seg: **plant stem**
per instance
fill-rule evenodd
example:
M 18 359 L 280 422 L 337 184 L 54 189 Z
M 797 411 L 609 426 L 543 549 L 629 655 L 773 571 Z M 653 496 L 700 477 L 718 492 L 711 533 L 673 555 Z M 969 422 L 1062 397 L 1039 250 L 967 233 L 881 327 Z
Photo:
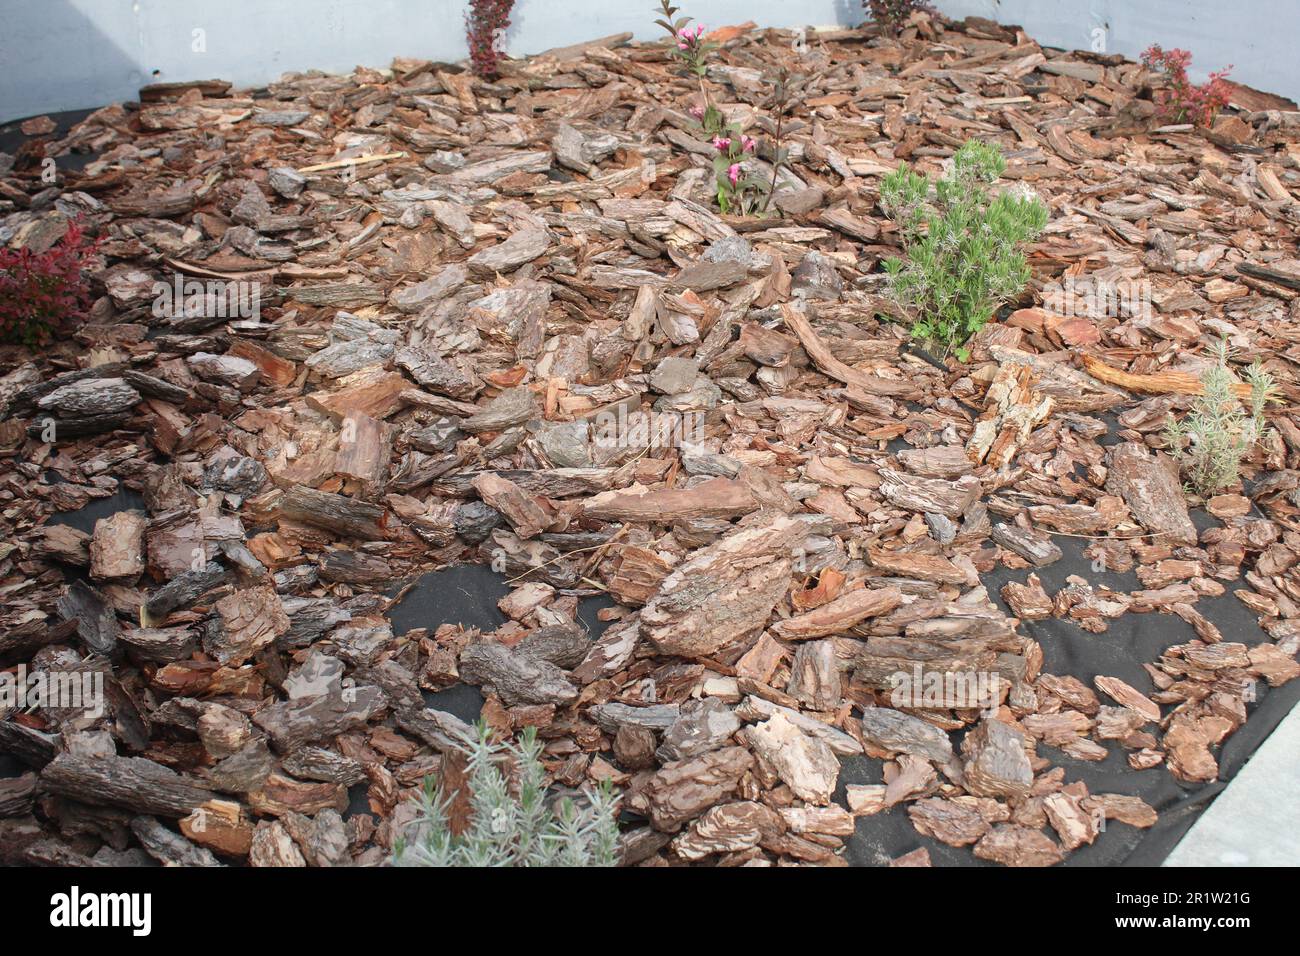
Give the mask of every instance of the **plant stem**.
M 782 164 L 781 154 L 782 132 L 784 113 L 784 108 L 778 112 L 774 141 L 775 154 L 773 161 L 773 169 L 771 183 L 761 211 L 766 213 L 774 196 L 778 174 Z

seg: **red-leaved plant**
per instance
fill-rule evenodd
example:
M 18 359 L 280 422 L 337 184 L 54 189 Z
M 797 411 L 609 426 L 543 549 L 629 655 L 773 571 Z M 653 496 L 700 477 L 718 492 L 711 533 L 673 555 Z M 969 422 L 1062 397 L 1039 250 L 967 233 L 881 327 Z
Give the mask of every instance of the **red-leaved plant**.
M 883 31 L 893 34 L 899 33 L 910 17 L 912 13 L 920 11 L 934 14 L 935 8 L 922 0 L 864 0 L 864 6 L 873 22 L 879 25 Z
M 1167 77 L 1168 86 L 1156 92 L 1157 114 L 1163 118 L 1172 117 L 1176 123 L 1189 122 L 1206 127 L 1211 126 L 1221 109 L 1228 105 L 1232 90 L 1225 80 L 1233 66 L 1210 73 L 1208 81 L 1200 85 L 1192 84 L 1187 75 L 1187 69 L 1193 59 L 1190 52 L 1176 48 L 1165 51 L 1156 43 L 1143 52 L 1141 61 L 1144 66 Z
M 499 37 L 510 24 L 509 16 L 516 0 L 470 0 L 469 8 L 465 16 L 467 41 L 473 70 L 475 74 L 485 79 L 497 78 L 500 52 L 497 48 Z
M 43 253 L 34 253 L 29 249 L 0 248 L 0 341 L 31 346 L 43 345 L 56 335 L 68 331 L 76 318 L 85 312 L 91 301 L 90 286 L 82 274 L 101 242 L 87 235 L 79 222 L 73 221 L 60 241 Z

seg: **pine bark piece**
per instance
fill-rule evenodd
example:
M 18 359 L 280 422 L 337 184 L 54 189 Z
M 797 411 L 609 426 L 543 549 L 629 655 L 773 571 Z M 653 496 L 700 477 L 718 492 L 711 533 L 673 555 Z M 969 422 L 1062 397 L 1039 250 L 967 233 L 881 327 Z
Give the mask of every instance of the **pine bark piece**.
M 1204 384 L 1199 375 L 1188 372 L 1168 371 L 1151 374 L 1135 374 L 1111 367 L 1098 357 L 1084 354 L 1080 356 L 1087 373 L 1099 381 L 1120 387 L 1135 393 L 1158 395 L 1162 394 L 1201 395 L 1204 390 Z M 1233 390 L 1239 398 L 1249 398 L 1251 388 L 1247 383 L 1233 383 Z
M 198 846 L 165 826 L 152 816 L 141 815 L 131 820 L 131 829 L 147 853 L 165 866 L 205 867 L 218 867 L 222 865 L 208 849 Z
M 540 627 L 531 632 L 514 646 L 515 652 L 539 661 L 545 661 L 566 670 L 576 667 L 585 657 L 593 644 L 586 631 L 576 623 L 567 622 Z
M 470 257 L 466 263 L 471 273 L 489 277 L 494 274 L 508 272 L 543 255 L 551 245 L 551 238 L 545 229 L 525 229 L 513 234 L 505 240 L 481 251 Z
M 919 391 L 909 380 L 895 381 L 867 374 L 851 367 L 837 359 L 812 328 L 807 318 L 789 303 L 782 303 L 780 307 L 785 324 L 797 335 L 807 354 L 817 368 L 829 377 L 860 389 L 870 395 L 891 395 L 903 398 L 914 398 L 919 396 Z
M 170 580 L 146 599 L 141 609 L 141 624 L 146 627 L 155 627 L 163 622 L 172 612 L 190 607 L 203 595 L 226 582 L 231 571 L 216 562 L 210 561 L 200 570 L 187 570 Z
M 339 449 L 335 462 L 335 474 L 359 481 L 369 492 L 381 487 L 387 474 L 391 455 L 391 427 L 363 413 L 355 412 L 346 416 L 341 423 Z
M 385 535 L 382 524 L 386 513 L 382 507 L 334 493 L 320 491 L 296 484 L 285 492 L 279 504 L 279 512 L 283 517 L 326 529 L 338 535 L 367 540 L 383 539 Z
M 31 812 L 39 780 L 35 773 L 28 772 L 16 777 L 0 779 L 0 818 L 23 816 Z
M 888 551 L 873 545 L 868 548 L 868 559 L 871 566 L 894 576 L 951 584 L 967 584 L 968 573 L 943 556 L 912 552 Z
M 743 747 L 736 746 L 713 751 L 685 761 L 676 761 L 665 765 L 646 782 L 644 792 L 648 814 L 654 827 L 662 832 L 673 832 L 705 810 L 734 793 L 742 776 L 754 766 L 754 757 Z
M 959 445 L 942 445 L 928 448 L 902 449 L 895 455 L 904 468 L 916 475 L 932 478 L 945 479 L 955 479 L 970 474 L 974 466 L 965 450 Z
M 198 648 L 199 642 L 195 632 L 187 628 L 169 628 L 163 629 L 142 628 L 121 633 L 119 639 L 129 650 L 130 655 L 135 659 L 152 663 L 165 663 L 189 659 Z
M 90 561 L 90 547 L 91 535 L 65 524 L 43 526 L 40 530 L 41 537 L 33 543 L 33 554 L 39 557 L 76 566 L 87 566 Z
M 485 641 L 478 641 L 466 647 L 461 654 L 459 669 L 462 680 L 497 694 L 508 707 L 518 704 L 569 704 L 577 698 L 578 691 L 560 668 L 548 661 L 534 658 L 501 644 Z
M 1095 817 L 1082 806 L 1080 798 L 1064 791 L 1060 791 L 1044 796 L 1042 803 L 1043 808 L 1064 849 L 1068 852 L 1072 851 L 1083 845 L 1094 842 L 1098 834 L 1098 826 Z
M 1123 498 L 1134 518 L 1150 531 L 1160 535 L 1160 543 L 1195 545 L 1199 536 L 1189 515 L 1187 505 L 1176 472 L 1164 462 L 1152 456 L 1143 444 L 1129 442 L 1113 446 L 1110 450 L 1110 465 L 1106 480 L 1106 490 Z
M 363 414 L 379 420 L 385 419 L 402 408 L 405 403 L 401 395 L 411 386 L 402 374 L 376 367 L 357 371 L 338 380 L 338 388 L 331 391 L 313 391 L 304 398 L 308 405 L 340 422 L 352 414 Z
M 840 764 L 830 747 L 821 740 L 805 734 L 782 714 L 778 713 L 766 721 L 748 728 L 744 732 L 744 739 L 760 760 L 772 768 L 798 798 L 816 805 L 827 805 L 838 781 Z
M 909 475 L 882 466 L 880 473 L 882 482 L 878 491 L 891 503 L 900 508 L 919 513 L 937 513 L 953 519 L 960 518 L 982 493 L 982 485 L 976 477 L 967 475 L 955 481 Z
M 1189 782 L 1209 782 L 1218 778 L 1218 764 L 1210 749 L 1211 744 L 1218 742 L 1232 728 L 1224 719 L 1216 716 L 1198 717 L 1186 714 L 1177 714 L 1171 721 L 1162 741 L 1170 772 L 1180 779 Z
M 497 473 L 483 471 L 474 478 L 474 486 L 482 500 L 504 515 L 520 538 L 526 539 L 538 536 L 553 523 L 553 519 L 542 506 L 526 494 L 513 482 Z
M 205 650 L 212 655 L 223 665 L 238 667 L 264 647 L 270 644 L 289 630 L 290 621 L 279 596 L 271 586 L 241 589 L 219 600 L 215 606 L 222 623 L 220 632 L 209 636 L 204 642 Z
M 1046 533 L 1033 529 L 1028 529 L 1004 523 L 997 523 L 990 536 L 994 542 L 1018 555 L 1037 567 L 1043 567 L 1063 558 L 1063 552 Z
M 121 629 L 114 612 L 104 595 L 80 580 L 74 580 L 56 602 L 56 608 L 61 618 L 67 621 L 75 621 L 77 633 L 91 651 L 106 656 L 111 656 L 116 649 L 121 633 Z
M 777 636 L 787 640 L 803 640 L 844 633 L 854 626 L 869 618 L 880 616 L 897 608 L 902 603 L 902 592 L 894 587 L 857 589 L 841 595 L 832 601 L 804 614 L 782 621 L 773 626 L 772 630 Z
M 306 867 L 306 861 L 283 825 L 279 820 L 264 820 L 259 822 L 253 833 L 249 853 L 249 865 L 256 867 Z
M 689 829 L 672 841 L 673 851 L 684 860 L 697 861 L 714 854 L 736 852 L 757 846 L 766 834 L 776 835 L 786 830 L 781 818 L 772 808 L 753 801 L 740 801 L 712 807 L 692 823 Z
M 1028 793 L 1033 781 L 1033 774 L 1025 747 L 1024 734 L 1000 720 L 985 718 L 976 728 L 968 733 L 963 742 L 962 749 L 965 760 L 963 771 L 964 786 L 972 795 L 992 797 L 1018 797 Z
M 516 387 L 504 391 L 492 399 L 477 412 L 463 419 L 459 424 L 461 430 L 471 433 L 498 432 L 514 426 L 521 425 L 538 415 L 539 411 L 535 397 L 527 387 Z
M 134 584 L 145 570 L 144 545 L 144 534 L 148 522 L 144 515 L 133 511 L 123 511 L 97 521 L 90 544 L 90 576 L 94 581 Z
M 184 816 L 211 798 L 214 794 L 160 764 L 141 757 L 114 757 L 85 758 L 63 753 L 45 767 L 41 775 L 42 784 L 49 791 L 84 803 L 121 807 L 134 812 L 174 818 Z
M 511 152 L 499 158 L 485 160 L 462 167 L 446 175 L 447 179 L 458 184 L 473 185 L 489 184 L 497 182 L 509 175 L 520 172 L 545 172 L 552 167 L 552 153 L 548 150 L 523 152 Z
M 84 378 L 59 387 L 40 397 L 36 404 L 42 411 L 55 412 L 66 418 L 84 418 L 107 415 L 128 411 L 141 401 L 141 395 L 122 378 Z
M 974 464 L 986 463 L 997 470 L 1010 463 L 1035 427 L 1050 415 L 1054 404 L 1051 396 L 1035 391 L 1037 377 L 1030 367 L 1008 363 L 1000 366 L 985 395 L 985 410 L 976 422 L 965 450 Z
M 790 585 L 792 568 L 791 551 L 804 540 L 806 524 L 781 514 L 739 529 L 694 554 L 669 574 L 660 590 L 641 611 L 641 633 L 663 653 L 689 657 L 708 656 L 728 644 L 762 628 Z
M 1138 828 L 1148 828 L 1154 825 L 1158 819 L 1157 812 L 1139 796 L 1111 793 L 1091 794 L 1083 799 L 1082 806 L 1090 813 L 1100 812 L 1104 819 L 1116 820 Z
M 327 694 L 280 702 L 258 711 L 252 719 L 255 724 L 267 732 L 275 749 L 282 754 L 289 754 L 304 746 L 362 726 L 382 712 L 388 706 L 388 697 L 376 686 L 361 686 L 356 688 L 333 689 Z
M 394 354 L 394 364 L 406 371 L 422 388 L 434 393 L 460 400 L 471 400 L 482 386 L 467 376 L 457 367 L 432 351 L 416 348 L 400 348 Z
M 926 721 L 900 711 L 882 707 L 873 707 L 864 709 L 860 723 L 861 738 L 868 744 L 878 749 L 898 753 L 910 754 L 926 758 L 942 766 L 950 765 L 955 757 L 951 741 L 945 731 Z
M 840 672 L 834 641 L 824 639 L 801 644 L 796 650 L 791 667 L 791 676 L 786 692 L 805 706 L 813 710 L 827 711 L 837 708 L 843 701 Z
M 583 502 L 583 510 L 587 516 L 608 521 L 625 521 L 655 523 L 670 523 L 674 521 L 711 518 L 724 519 L 742 516 L 757 510 L 760 506 L 749 487 L 743 482 L 725 478 L 713 478 L 687 488 L 652 489 L 636 483 L 624 490 L 602 492 Z
M 1159 705 L 1120 679 L 1107 676 L 1099 676 L 1094 679 L 1095 687 L 1122 706 L 1132 710 L 1148 722 L 1159 722 L 1161 715 Z
M 722 701 L 716 698 L 705 698 L 697 701 L 688 701 L 682 705 L 677 717 L 664 733 L 662 742 L 655 753 L 662 763 L 691 758 L 726 745 L 741 725 L 740 718 Z
M 194 843 L 227 856 L 246 858 L 251 848 L 254 826 L 245 815 L 241 804 L 227 800 L 210 800 L 188 816 L 181 818 L 179 825 L 183 835 Z
M 976 857 L 1013 867 L 1043 867 L 1055 865 L 1064 859 L 1064 854 L 1059 846 L 1041 831 L 1011 824 L 997 825 L 976 844 L 973 851 Z
M 793 708 L 783 706 L 750 693 L 736 708 L 735 714 L 745 721 L 759 721 L 780 714 L 798 727 L 807 735 L 812 736 L 826 743 L 835 754 L 842 756 L 862 755 L 863 748 L 861 743 L 844 731 Z
M 1046 592 L 1038 576 L 1031 573 L 1025 584 L 1009 581 L 1001 590 L 1001 595 L 1016 617 L 1023 621 L 1041 620 L 1052 616 L 1054 608 L 1053 599 Z
M 618 764 L 625 769 L 634 771 L 648 769 L 657 766 L 655 758 L 655 735 L 647 729 L 629 726 L 619 727 L 615 735 L 613 746 L 613 751 Z
M 606 582 L 608 591 L 619 603 L 632 606 L 641 606 L 657 593 L 664 579 L 671 572 L 673 564 L 649 549 L 630 545 L 625 545 L 617 548 L 613 558 L 613 572 Z
M 231 355 L 219 355 L 206 352 L 198 352 L 187 357 L 186 363 L 195 376 L 206 381 L 228 386 L 245 393 L 252 391 L 260 378 L 260 370 L 253 362 Z
M 923 835 L 952 846 L 966 846 L 976 842 L 988 832 L 990 825 L 976 809 L 943 798 L 929 798 L 913 802 L 908 808 L 908 814 L 914 828 Z

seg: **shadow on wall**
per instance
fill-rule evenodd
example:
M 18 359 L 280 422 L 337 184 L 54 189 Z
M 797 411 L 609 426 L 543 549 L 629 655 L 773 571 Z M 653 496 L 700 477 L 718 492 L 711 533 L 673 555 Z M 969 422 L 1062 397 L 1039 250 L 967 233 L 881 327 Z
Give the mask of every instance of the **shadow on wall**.
M 38 4 L 25 0 L 0 0 L 0 65 L 0 122 L 53 112 L 101 107 L 105 104 L 135 98 L 141 86 L 153 81 L 139 63 L 101 30 L 92 17 L 80 8 L 105 0 L 42 0 Z M 113 0 L 119 7 L 124 0 Z

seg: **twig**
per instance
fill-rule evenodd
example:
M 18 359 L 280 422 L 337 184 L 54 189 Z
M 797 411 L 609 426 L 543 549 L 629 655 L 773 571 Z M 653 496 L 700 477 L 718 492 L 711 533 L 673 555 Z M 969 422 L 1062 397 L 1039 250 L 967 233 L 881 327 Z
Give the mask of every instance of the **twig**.
M 407 153 L 403 151 L 384 154 L 373 154 L 332 161 L 300 168 L 298 173 L 307 173 L 325 171 L 333 169 L 362 165 L 379 162 L 383 162 L 406 157 Z

